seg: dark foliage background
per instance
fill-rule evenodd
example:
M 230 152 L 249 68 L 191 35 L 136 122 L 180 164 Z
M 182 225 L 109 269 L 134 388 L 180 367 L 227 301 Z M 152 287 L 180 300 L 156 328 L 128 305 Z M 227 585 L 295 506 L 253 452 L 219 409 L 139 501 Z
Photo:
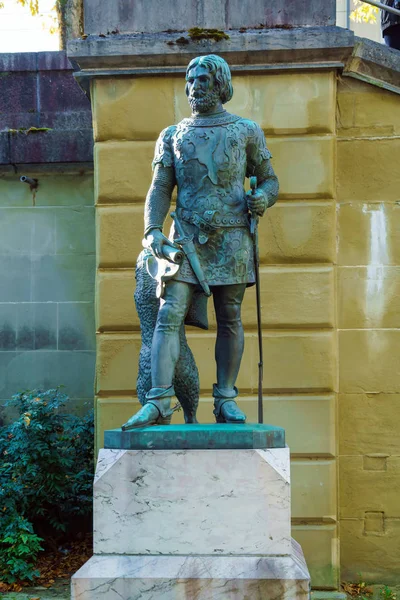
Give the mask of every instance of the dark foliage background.
M 92 411 L 83 417 L 67 414 L 63 410 L 69 399 L 59 388 L 44 391 L 36 390 L 15 395 L 9 403 L 16 407 L 20 416 L 15 422 L 0 429 L 0 581 L 7 583 L 30 580 L 39 575 L 35 567 L 39 552 L 47 547 L 56 549 L 64 543 L 78 539 L 92 528 L 93 443 L 94 427 Z

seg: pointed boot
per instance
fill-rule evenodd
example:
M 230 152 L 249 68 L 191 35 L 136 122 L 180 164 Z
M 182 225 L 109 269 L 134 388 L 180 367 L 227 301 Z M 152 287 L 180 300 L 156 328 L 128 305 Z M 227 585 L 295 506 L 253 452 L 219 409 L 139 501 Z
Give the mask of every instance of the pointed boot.
M 152 388 L 146 395 L 146 404 L 120 428 L 124 431 L 142 427 L 146 427 L 154 425 L 170 425 L 172 414 L 181 408 L 179 403 L 171 408 L 171 398 L 175 393 L 172 386 L 169 388 Z
M 238 396 L 238 391 L 236 387 L 231 390 L 219 389 L 216 384 L 213 385 L 214 407 L 213 413 L 217 423 L 237 423 L 235 424 L 245 423 L 246 419 L 246 415 L 241 411 L 234 400 Z

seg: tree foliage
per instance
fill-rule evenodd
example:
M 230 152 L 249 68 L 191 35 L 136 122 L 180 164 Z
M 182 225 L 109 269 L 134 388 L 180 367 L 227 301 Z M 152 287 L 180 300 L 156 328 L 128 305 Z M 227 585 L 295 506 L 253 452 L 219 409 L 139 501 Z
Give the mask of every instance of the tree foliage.
M 60 49 L 65 49 L 68 40 L 78 38 L 84 33 L 83 18 L 83 0 L 54 0 L 54 6 L 51 12 L 43 22 L 43 28 L 54 34 L 55 33 L 59 34 Z M 13 0 L 18 4 L 24 7 L 29 7 L 32 16 L 41 16 L 41 12 L 42 0 Z M 4 8 L 4 2 L 0 1 L 0 8 Z
M 28 5 L 32 16 L 36 16 L 39 12 L 39 0 L 15 0 L 16 2 L 24 7 Z M 0 2 L 0 8 L 4 8 L 4 2 Z
M 354 9 L 350 15 L 350 19 L 355 22 L 362 23 L 360 22 L 369 23 L 377 23 L 377 16 L 379 12 L 379 8 L 370 5 L 366 3 L 361 0 L 353 0 Z
M 16 0 L 18 3 L 25 7 L 27 5 L 28 5 L 32 16 L 38 15 L 39 11 L 39 0 Z
M 28 6 L 32 16 L 37 16 L 40 12 L 40 0 L 15 0 L 16 3 L 24 7 Z M 55 0 L 54 9 L 58 10 L 65 4 L 66 0 Z M 0 1 L 0 8 L 4 8 L 4 3 Z

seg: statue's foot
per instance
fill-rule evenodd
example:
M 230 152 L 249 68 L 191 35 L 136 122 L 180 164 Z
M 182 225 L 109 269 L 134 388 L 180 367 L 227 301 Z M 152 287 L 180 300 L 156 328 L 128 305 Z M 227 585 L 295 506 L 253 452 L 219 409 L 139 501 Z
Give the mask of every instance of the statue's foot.
M 235 386 L 232 388 L 224 388 L 220 387 L 216 384 L 213 385 L 214 407 L 214 413 L 217 423 L 245 423 L 246 419 L 246 415 L 240 410 L 235 401 L 238 394 L 238 390 Z
M 124 431 L 141 427 L 146 427 L 154 425 L 170 425 L 172 414 L 181 408 L 178 402 L 172 409 L 170 406 L 170 398 L 150 400 L 120 428 Z
M 246 419 L 246 415 L 241 411 L 234 400 L 230 399 L 219 398 L 214 401 L 214 413 L 217 423 L 237 423 L 235 424 L 245 423 Z

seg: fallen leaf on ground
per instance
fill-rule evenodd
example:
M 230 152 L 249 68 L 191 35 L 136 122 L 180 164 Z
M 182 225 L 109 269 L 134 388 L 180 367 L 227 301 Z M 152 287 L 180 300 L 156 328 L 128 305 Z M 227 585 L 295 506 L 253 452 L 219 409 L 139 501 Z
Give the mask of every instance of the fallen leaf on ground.
M 373 593 L 373 589 L 368 587 L 363 581 L 359 583 L 342 583 L 342 587 L 345 592 L 352 597 L 356 597 L 362 595 L 369 596 Z

